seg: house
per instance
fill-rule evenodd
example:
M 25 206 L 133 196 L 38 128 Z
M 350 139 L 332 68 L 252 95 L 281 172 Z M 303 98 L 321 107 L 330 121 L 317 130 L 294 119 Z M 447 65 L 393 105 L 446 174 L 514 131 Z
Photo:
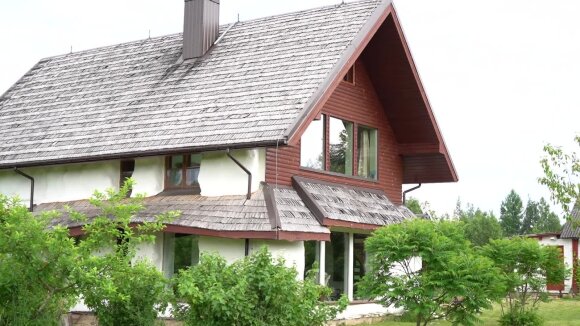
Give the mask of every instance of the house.
M 547 288 L 549 292 L 556 293 L 578 293 L 579 290 L 577 277 L 578 273 L 579 252 L 580 248 L 579 242 L 580 234 L 580 200 L 574 207 L 571 213 L 571 218 L 563 225 L 561 232 L 546 233 L 530 235 L 528 237 L 536 238 L 542 245 L 557 246 L 562 254 L 562 258 L 567 268 L 572 272 L 561 284 L 548 284 Z
M 42 59 L 0 98 L 0 193 L 20 196 L 36 211 L 61 208 L 65 204 L 91 215 L 87 199 L 94 189 L 117 188 L 127 176 L 137 180 L 133 193 L 146 193 L 146 211 L 137 220 L 168 210 L 181 210 L 182 216 L 168 225 L 155 243 L 139 251 L 169 275 L 185 265 L 195 264 L 201 251 L 216 251 L 232 262 L 266 244 L 275 254 L 281 255 L 301 273 L 320 261 L 320 280 L 356 302 L 356 284 L 365 272 L 364 239 L 372 230 L 413 216 L 403 205 L 402 184 L 456 182 L 457 175 L 424 90 L 391 0 L 364 0 L 219 26 L 219 0 L 185 0 L 184 32 Z M 365 303 L 351 307 L 349 317 L 385 311 L 377 304 Z M 178 246 L 189 246 L 191 255 L 175 258 Z M 82 226 L 71 223 L 64 214 L 62 221 L 77 235 Z

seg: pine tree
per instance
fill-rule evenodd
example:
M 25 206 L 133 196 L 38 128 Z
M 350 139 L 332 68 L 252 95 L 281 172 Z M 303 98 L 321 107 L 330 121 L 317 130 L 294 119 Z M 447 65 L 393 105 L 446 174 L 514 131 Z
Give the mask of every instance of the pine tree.
M 527 203 L 526 208 L 524 212 L 524 217 L 521 226 L 520 230 L 520 234 L 530 234 L 538 231 L 538 227 L 541 219 L 540 215 L 538 202 L 532 201 L 534 200 L 529 199 Z
M 555 213 L 551 211 L 549 205 L 544 198 L 541 198 L 538 205 L 539 213 L 540 218 L 538 224 L 534 230 L 535 233 L 552 232 L 556 232 L 561 230 L 561 226 L 560 221 L 558 217 Z
M 500 222 L 505 236 L 511 236 L 520 234 L 521 221 L 522 217 L 522 210 L 523 206 L 522 201 L 519 195 L 512 189 L 511 192 L 507 195 L 506 199 L 502 202 L 500 210 Z

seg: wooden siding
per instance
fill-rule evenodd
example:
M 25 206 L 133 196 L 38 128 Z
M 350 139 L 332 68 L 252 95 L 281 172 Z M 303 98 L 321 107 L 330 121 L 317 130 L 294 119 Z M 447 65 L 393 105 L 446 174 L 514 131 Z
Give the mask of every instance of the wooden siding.
M 402 204 L 401 196 L 403 176 L 403 163 L 398 151 L 398 144 L 381 103 L 372 84 L 365 66 L 362 61 L 357 60 L 355 64 L 355 84 L 341 82 L 330 97 L 323 107 L 321 113 L 378 129 L 378 180 L 368 180 L 357 177 L 347 177 L 322 171 L 318 172 L 300 167 L 300 143 L 293 146 L 282 146 L 278 148 L 268 148 L 266 154 L 266 183 L 292 186 L 291 176 L 297 175 L 325 181 L 383 190 L 391 201 L 396 204 Z M 357 171 L 356 149 L 355 152 L 354 167 L 353 171 Z M 357 133 L 354 132 L 354 144 L 357 144 Z M 329 164 L 327 157 L 326 167 Z

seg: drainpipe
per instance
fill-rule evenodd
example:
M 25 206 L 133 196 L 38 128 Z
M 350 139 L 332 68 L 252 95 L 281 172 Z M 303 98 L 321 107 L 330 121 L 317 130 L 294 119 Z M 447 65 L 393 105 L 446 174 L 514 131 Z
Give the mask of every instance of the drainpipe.
M 245 256 L 247 257 L 249 254 L 249 249 L 250 239 L 246 238 L 245 241 Z
M 21 171 L 17 168 L 15 166 L 14 171 L 14 172 L 30 180 L 31 184 L 30 197 L 29 212 L 32 212 L 33 210 L 34 194 L 34 185 L 35 181 L 33 177 Z
M 227 156 L 242 169 L 244 170 L 244 171 L 248 176 L 247 196 L 245 197 L 249 200 L 251 197 L 251 191 L 252 175 L 250 171 L 244 166 L 235 158 L 230 154 L 230 152 L 229 147 L 226 151 Z
M 403 205 L 407 204 L 406 203 L 406 194 L 410 192 L 420 188 L 422 184 L 420 183 L 415 187 L 411 188 L 403 192 Z

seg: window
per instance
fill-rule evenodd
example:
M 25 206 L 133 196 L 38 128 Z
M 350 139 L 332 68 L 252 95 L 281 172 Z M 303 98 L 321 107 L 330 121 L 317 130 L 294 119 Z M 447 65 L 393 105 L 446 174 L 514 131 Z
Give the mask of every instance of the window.
M 367 270 L 367 255 L 364 249 L 364 242 L 368 236 L 364 234 L 353 234 L 353 271 L 354 293 L 354 298 L 359 300 L 360 296 L 358 294 L 358 282 L 362 280 Z
M 123 185 L 128 178 L 132 177 L 135 167 L 135 161 L 133 160 L 122 160 L 120 164 L 120 187 L 123 186 Z M 131 196 L 131 191 L 133 190 L 129 190 L 127 194 L 127 198 Z
M 378 133 L 377 129 L 361 125 L 342 119 L 322 115 L 321 119 L 312 121 L 302 136 L 301 141 L 300 163 L 302 167 L 332 172 L 350 176 L 357 176 L 376 180 L 378 176 Z M 357 137 L 356 145 L 354 139 L 355 133 Z
M 354 73 L 355 75 L 354 66 L 354 65 L 350 67 L 350 68 L 347 72 L 343 78 L 343 81 L 353 84 L 354 84 L 355 79 Z
M 325 158 L 324 154 L 325 144 L 324 137 L 325 129 L 325 115 L 322 115 L 321 119 L 315 120 L 312 121 L 304 133 L 301 138 L 301 166 L 309 168 L 323 170 L 325 167 Z
M 364 177 L 373 179 L 377 179 L 377 130 L 373 128 L 358 126 L 357 144 L 358 158 L 358 175 Z
M 193 235 L 166 233 L 164 235 L 163 260 L 163 269 L 164 273 L 167 277 L 171 277 L 182 269 L 197 265 L 199 261 L 199 256 L 198 237 Z
M 353 140 L 353 123 L 335 118 L 331 117 L 330 119 L 329 138 L 329 149 L 330 171 L 348 175 L 352 175 Z
M 347 253 L 348 253 L 348 234 L 340 232 L 331 232 L 331 242 L 325 242 L 325 269 L 326 275 L 325 279 L 327 283 L 326 285 L 332 289 L 333 291 L 330 298 L 332 300 L 337 300 L 344 293 L 346 293 L 347 287 L 348 270 L 349 268 Z
M 167 157 L 166 162 L 166 172 L 165 189 L 190 189 L 196 193 L 200 194 L 200 188 L 198 180 L 202 155 L 200 154 L 188 154 L 184 155 L 176 155 Z

